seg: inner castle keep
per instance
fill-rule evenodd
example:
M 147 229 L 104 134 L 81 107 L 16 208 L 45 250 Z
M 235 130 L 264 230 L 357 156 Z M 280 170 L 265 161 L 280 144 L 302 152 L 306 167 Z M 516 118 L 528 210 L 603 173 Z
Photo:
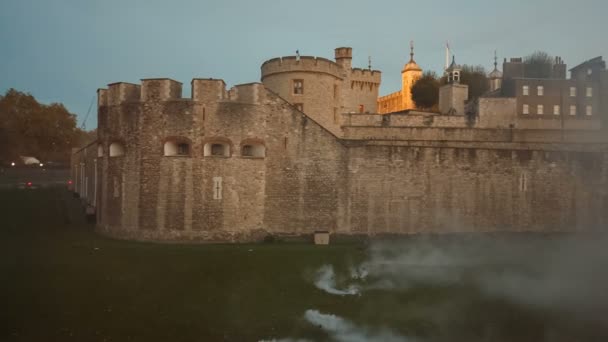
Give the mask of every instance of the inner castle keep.
M 459 83 L 457 63 L 448 70 L 450 82 L 441 88 L 440 111 L 435 113 L 412 110 L 377 115 L 381 71 L 352 68 L 352 48 L 336 48 L 334 60 L 300 55 L 270 59 L 261 65 L 261 83 L 242 84 L 227 89 L 224 81 L 216 79 L 192 79 L 190 97 L 182 97 L 182 83 L 169 79 L 143 79 L 140 84 L 118 82 L 98 91 L 98 141 L 73 152 L 72 161 L 73 189 L 96 215 L 97 230 L 111 236 L 136 240 L 223 242 L 254 241 L 269 235 L 308 235 L 318 230 L 347 235 L 520 231 L 537 232 L 599 230 L 608 224 L 608 136 L 607 121 L 608 73 L 601 58 L 587 61 L 571 70 L 571 79 L 530 79 L 518 73 L 517 60 L 506 62 L 491 92 L 475 101 L 467 101 L 466 86 Z

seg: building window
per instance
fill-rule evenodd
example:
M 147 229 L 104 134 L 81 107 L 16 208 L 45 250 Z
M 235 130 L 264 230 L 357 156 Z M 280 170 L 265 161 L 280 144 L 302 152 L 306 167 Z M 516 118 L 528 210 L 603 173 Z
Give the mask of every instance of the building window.
M 574 116 L 575 114 L 576 116 L 576 107 L 575 105 L 571 105 L 570 108 L 570 115 Z
M 211 157 L 209 156 L 218 157 L 230 157 L 230 143 L 222 141 L 216 141 L 212 142 L 209 142 L 204 145 L 204 149 L 203 153 L 205 157 Z
M 544 113 L 544 105 L 537 105 L 537 114 L 539 115 L 543 115 Z
M 216 200 L 221 200 L 222 198 L 222 194 L 223 186 L 222 177 L 213 177 L 213 199 Z
M 125 154 L 125 150 L 123 145 L 121 143 L 115 142 L 113 143 L 111 143 L 110 146 L 109 150 L 110 150 L 109 156 L 111 157 L 115 157 L 122 156 Z
M 177 154 L 180 155 L 188 155 L 189 153 L 189 145 L 186 143 L 181 143 L 179 144 L 178 145 L 178 149 Z
M 359 107 L 359 113 L 364 113 L 365 108 L 363 104 L 360 104 Z
M 528 96 L 529 94 L 529 86 L 525 85 L 524 85 L 522 89 L 522 92 L 524 96 Z
M 334 97 L 334 99 L 337 99 L 338 97 L 338 85 L 334 85 L 333 91 Z
M 554 105 L 553 109 L 553 113 L 554 115 L 558 115 L 562 114 L 560 112 L 560 105 Z
M 587 105 L 586 108 L 586 115 L 588 116 L 592 116 L 593 114 L 592 110 L 592 106 L 591 105 Z
M 187 142 L 181 141 L 170 140 L 165 142 L 163 150 L 164 152 L 164 156 L 188 156 L 190 153 L 190 146 Z
M 212 144 L 211 147 L 211 155 L 214 156 L 224 156 L 225 154 L 225 146 L 222 144 Z
M 301 103 L 295 103 L 294 105 L 297 110 L 301 112 L 303 112 L 303 104 Z
M 97 155 L 97 157 L 102 157 L 104 156 L 104 152 L 103 147 L 101 144 L 98 144 Z
M 537 86 L 537 95 L 540 96 L 544 96 L 544 86 Z
M 587 75 L 592 75 L 592 69 L 587 69 Z
M 293 93 L 296 94 L 300 95 L 303 94 L 303 80 L 299 79 L 297 80 L 293 80 Z
M 529 114 L 529 105 L 525 104 L 523 106 L 523 114 Z
M 260 158 L 264 158 L 265 156 L 265 147 L 263 144 L 259 143 L 247 143 L 242 146 L 241 151 L 241 156 L 243 157 Z
M 586 97 L 592 97 L 593 95 L 593 88 L 591 87 L 587 87 L 586 90 Z
M 576 97 L 576 87 L 570 87 L 570 97 Z

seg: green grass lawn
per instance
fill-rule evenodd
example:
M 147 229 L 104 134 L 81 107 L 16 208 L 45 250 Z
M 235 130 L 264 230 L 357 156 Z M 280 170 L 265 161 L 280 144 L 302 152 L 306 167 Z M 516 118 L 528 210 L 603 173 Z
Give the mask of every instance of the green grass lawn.
M 361 244 L 338 244 L 322 247 L 302 243 L 229 245 L 167 245 L 111 240 L 95 234 L 91 225 L 87 225 L 78 210 L 77 201 L 62 188 L 29 190 L 7 190 L 0 192 L 2 219 L 0 235 L 1 308 L 0 313 L 0 341 L 253 341 L 276 338 L 305 338 L 317 341 L 329 340 L 329 334 L 304 319 L 305 310 L 313 309 L 343 317 L 357 325 L 389 329 L 401 335 L 415 337 L 421 341 L 606 341 L 606 331 L 575 322 L 569 316 L 519 306 L 502 299 L 482 295 L 472 286 L 416 286 L 400 291 L 370 291 L 360 296 L 335 296 L 317 289 L 313 284 L 316 270 L 324 264 L 332 264 L 339 271 L 364 259 L 367 253 Z

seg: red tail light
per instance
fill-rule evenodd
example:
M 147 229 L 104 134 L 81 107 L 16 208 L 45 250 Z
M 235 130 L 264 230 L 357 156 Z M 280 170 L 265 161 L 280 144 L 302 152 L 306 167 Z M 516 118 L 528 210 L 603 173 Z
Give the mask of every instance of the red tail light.
M 67 181 L 68 185 L 72 185 L 73 184 L 72 180 L 68 180 L 68 183 Z
M 29 187 L 31 187 L 32 186 L 32 182 L 28 182 L 25 184 Z

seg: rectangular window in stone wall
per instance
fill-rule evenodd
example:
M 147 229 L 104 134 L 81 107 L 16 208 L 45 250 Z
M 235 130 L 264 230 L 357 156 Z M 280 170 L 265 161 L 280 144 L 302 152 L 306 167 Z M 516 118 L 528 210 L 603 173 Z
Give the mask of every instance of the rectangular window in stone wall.
M 183 155 L 181 156 L 189 155 L 189 144 L 185 143 L 181 143 L 177 145 L 177 155 Z
M 544 105 L 537 105 L 537 114 L 539 115 L 543 115 L 544 113 Z
M 588 116 L 592 116 L 593 114 L 593 110 L 591 105 L 587 105 L 586 108 L 586 115 Z
M 537 95 L 540 96 L 544 96 L 544 86 L 537 86 Z
M 576 97 L 576 87 L 570 87 L 570 97 Z
M 571 105 L 570 108 L 570 115 L 574 116 L 575 114 L 576 116 L 576 107 L 575 105 Z
M 216 200 L 221 200 L 222 198 L 222 177 L 213 177 L 213 199 Z
M 525 85 L 522 88 L 522 92 L 524 96 L 528 96 L 529 94 L 529 86 Z
M 299 95 L 303 94 L 303 80 L 299 79 L 295 79 L 294 81 L 293 79 L 293 94 L 295 94 Z
M 522 113 L 525 114 L 529 114 L 529 105 L 525 104 L 523 105 L 523 109 Z
M 554 105 L 553 110 L 553 114 L 556 115 L 560 115 L 560 105 Z
M 586 90 L 586 97 L 592 97 L 593 93 L 593 88 L 589 87 L 587 87 Z

